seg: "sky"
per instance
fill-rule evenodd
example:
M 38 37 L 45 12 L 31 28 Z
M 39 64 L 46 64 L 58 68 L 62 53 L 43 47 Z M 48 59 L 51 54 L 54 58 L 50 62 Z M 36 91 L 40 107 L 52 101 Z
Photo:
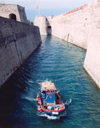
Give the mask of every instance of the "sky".
M 93 0 L 0 0 L 0 3 L 3 3 L 8 4 L 6 3 L 14 4 L 18 4 L 25 7 L 26 15 L 27 13 L 27 18 L 31 21 L 33 21 L 35 16 L 39 14 L 39 11 L 41 15 L 45 15 L 47 16 L 51 15 L 52 16 L 61 14 L 73 9 L 74 9 L 83 5 L 92 1 Z M 39 9 L 36 9 L 37 4 L 39 7 Z

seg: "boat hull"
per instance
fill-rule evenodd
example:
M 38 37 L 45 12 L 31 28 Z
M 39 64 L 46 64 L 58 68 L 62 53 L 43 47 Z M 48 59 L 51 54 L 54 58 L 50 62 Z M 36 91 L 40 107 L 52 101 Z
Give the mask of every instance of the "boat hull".
M 43 111 L 44 113 L 50 116 L 63 116 L 65 114 L 65 110 L 58 112 L 51 112 Z
M 65 105 L 62 100 L 60 95 L 60 91 L 57 91 L 56 87 L 55 87 L 54 83 L 46 81 L 47 82 L 44 82 L 40 83 L 41 89 L 41 93 L 37 95 L 37 100 L 39 105 L 38 107 L 38 111 L 40 111 L 44 113 L 49 116 L 55 116 L 55 117 L 64 115 L 65 111 L 66 113 L 65 109 Z

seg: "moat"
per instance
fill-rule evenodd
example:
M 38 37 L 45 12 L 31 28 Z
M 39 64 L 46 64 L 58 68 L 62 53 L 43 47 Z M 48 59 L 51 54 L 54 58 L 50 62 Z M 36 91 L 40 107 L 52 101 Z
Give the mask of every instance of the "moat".
M 0 90 L 0 128 L 43 128 L 41 127 L 48 128 L 92 128 L 92 127 L 96 128 L 100 128 L 100 91 L 92 80 L 86 73 L 83 68 L 83 64 L 86 52 L 86 51 L 73 45 L 61 40 L 57 38 L 48 36 L 49 37 L 42 37 L 43 42 L 41 45 L 28 59 L 14 74 L 6 83 Z M 34 100 L 40 88 L 38 83 L 45 80 L 50 80 L 55 83 L 57 89 L 61 91 L 61 95 L 62 99 L 66 102 L 66 99 L 68 102 L 71 98 L 72 100 L 71 104 L 67 107 L 68 111 L 67 115 L 59 120 L 50 120 L 43 117 L 40 117 L 38 113 L 37 112 L 36 102 Z

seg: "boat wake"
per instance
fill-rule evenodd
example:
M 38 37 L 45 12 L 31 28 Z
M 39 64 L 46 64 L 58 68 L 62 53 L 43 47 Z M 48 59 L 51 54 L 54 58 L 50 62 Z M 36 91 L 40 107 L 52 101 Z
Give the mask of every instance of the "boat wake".
M 67 115 L 67 111 L 64 112 L 64 113 L 58 116 L 50 116 L 43 112 L 37 112 L 37 115 L 41 117 L 45 117 L 50 120 L 58 120 L 62 117 L 66 117 Z M 70 97 L 69 101 L 66 101 L 65 104 L 67 107 L 72 103 L 72 99 Z
M 37 99 L 32 97 L 23 97 L 21 98 L 29 101 L 31 102 L 36 101 L 37 101 Z
M 37 115 L 41 117 L 45 117 L 50 120 L 59 120 L 61 116 L 50 116 L 46 114 L 43 112 L 38 112 Z
M 67 105 L 67 106 L 71 104 L 72 100 L 70 97 L 69 101 L 67 101 L 66 100 L 65 105 Z

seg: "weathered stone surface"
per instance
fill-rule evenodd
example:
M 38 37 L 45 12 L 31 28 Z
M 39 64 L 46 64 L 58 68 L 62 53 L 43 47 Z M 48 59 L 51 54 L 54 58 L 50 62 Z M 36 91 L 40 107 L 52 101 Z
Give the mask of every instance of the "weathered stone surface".
M 52 30 L 52 35 L 53 35 L 66 41 L 74 44 L 85 49 L 87 49 L 86 58 L 85 57 L 84 67 L 94 80 L 100 88 L 100 0 L 93 0 L 92 2 L 83 6 L 73 10 L 61 15 L 53 17 L 54 18 L 47 18 L 47 24 L 49 20 L 49 25 L 51 26 Z M 42 29 L 46 29 L 46 27 L 42 28 Z M 43 18 L 39 19 L 41 20 Z M 38 22 L 42 23 L 40 21 Z M 40 24 L 39 26 L 41 26 Z M 45 31 L 47 30 L 43 30 Z M 38 18 L 37 19 L 38 21 Z
M 39 30 L 39 28 L 34 26 L 34 27 L 30 25 L 23 23 L 18 22 L 4 18 L 0 17 L 0 87 L 11 75 L 26 59 L 39 45 L 41 41 Z
M 84 67 L 86 70 L 94 80 L 100 88 L 100 28 L 99 30 L 95 30 L 89 34 L 88 43 L 89 43 L 88 46 L 87 52 L 84 64 Z
M 48 35 L 47 28 L 47 20 L 45 16 L 36 16 L 34 21 L 34 25 L 39 27 L 40 31 L 40 35 Z
M 9 18 L 10 14 L 15 14 L 16 16 L 16 20 L 22 22 L 27 23 L 27 20 L 24 7 L 18 5 L 12 4 L 0 4 L 0 16 L 7 18 Z
M 85 49 L 87 49 L 86 58 L 85 57 L 84 67 L 86 70 L 97 84 L 100 88 L 100 2 L 99 0 L 95 0 L 80 9 L 79 8 L 70 12 L 66 13 L 66 14 L 55 17 L 53 19 L 51 23 L 52 29 L 52 33 L 53 35 L 65 40 L 74 44 Z
M 88 45 L 87 52 L 84 64 L 84 67 L 86 70 L 97 84 L 100 88 L 100 1 L 98 0 L 94 0 L 92 4 L 91 2 L 91 20 L 92 24 L 91 22 L 92 25 L 89 32 L 88 39 L 87 38 Z
M 88 10 L 88 6 L 85 7 L 79 10 L 74 12 L 74 11 L 71 13 L 62 14 L 62 15 L 54 17 L 51 24 L 53 25 L 51 25 L 52 27 L 52 35 L 53 35 L 62 39 L 66 41 L 74 44 L 85 49 L 87 48 L 87 43 L 88 29 L 88 25 L 89 15 L 90 15 Z

